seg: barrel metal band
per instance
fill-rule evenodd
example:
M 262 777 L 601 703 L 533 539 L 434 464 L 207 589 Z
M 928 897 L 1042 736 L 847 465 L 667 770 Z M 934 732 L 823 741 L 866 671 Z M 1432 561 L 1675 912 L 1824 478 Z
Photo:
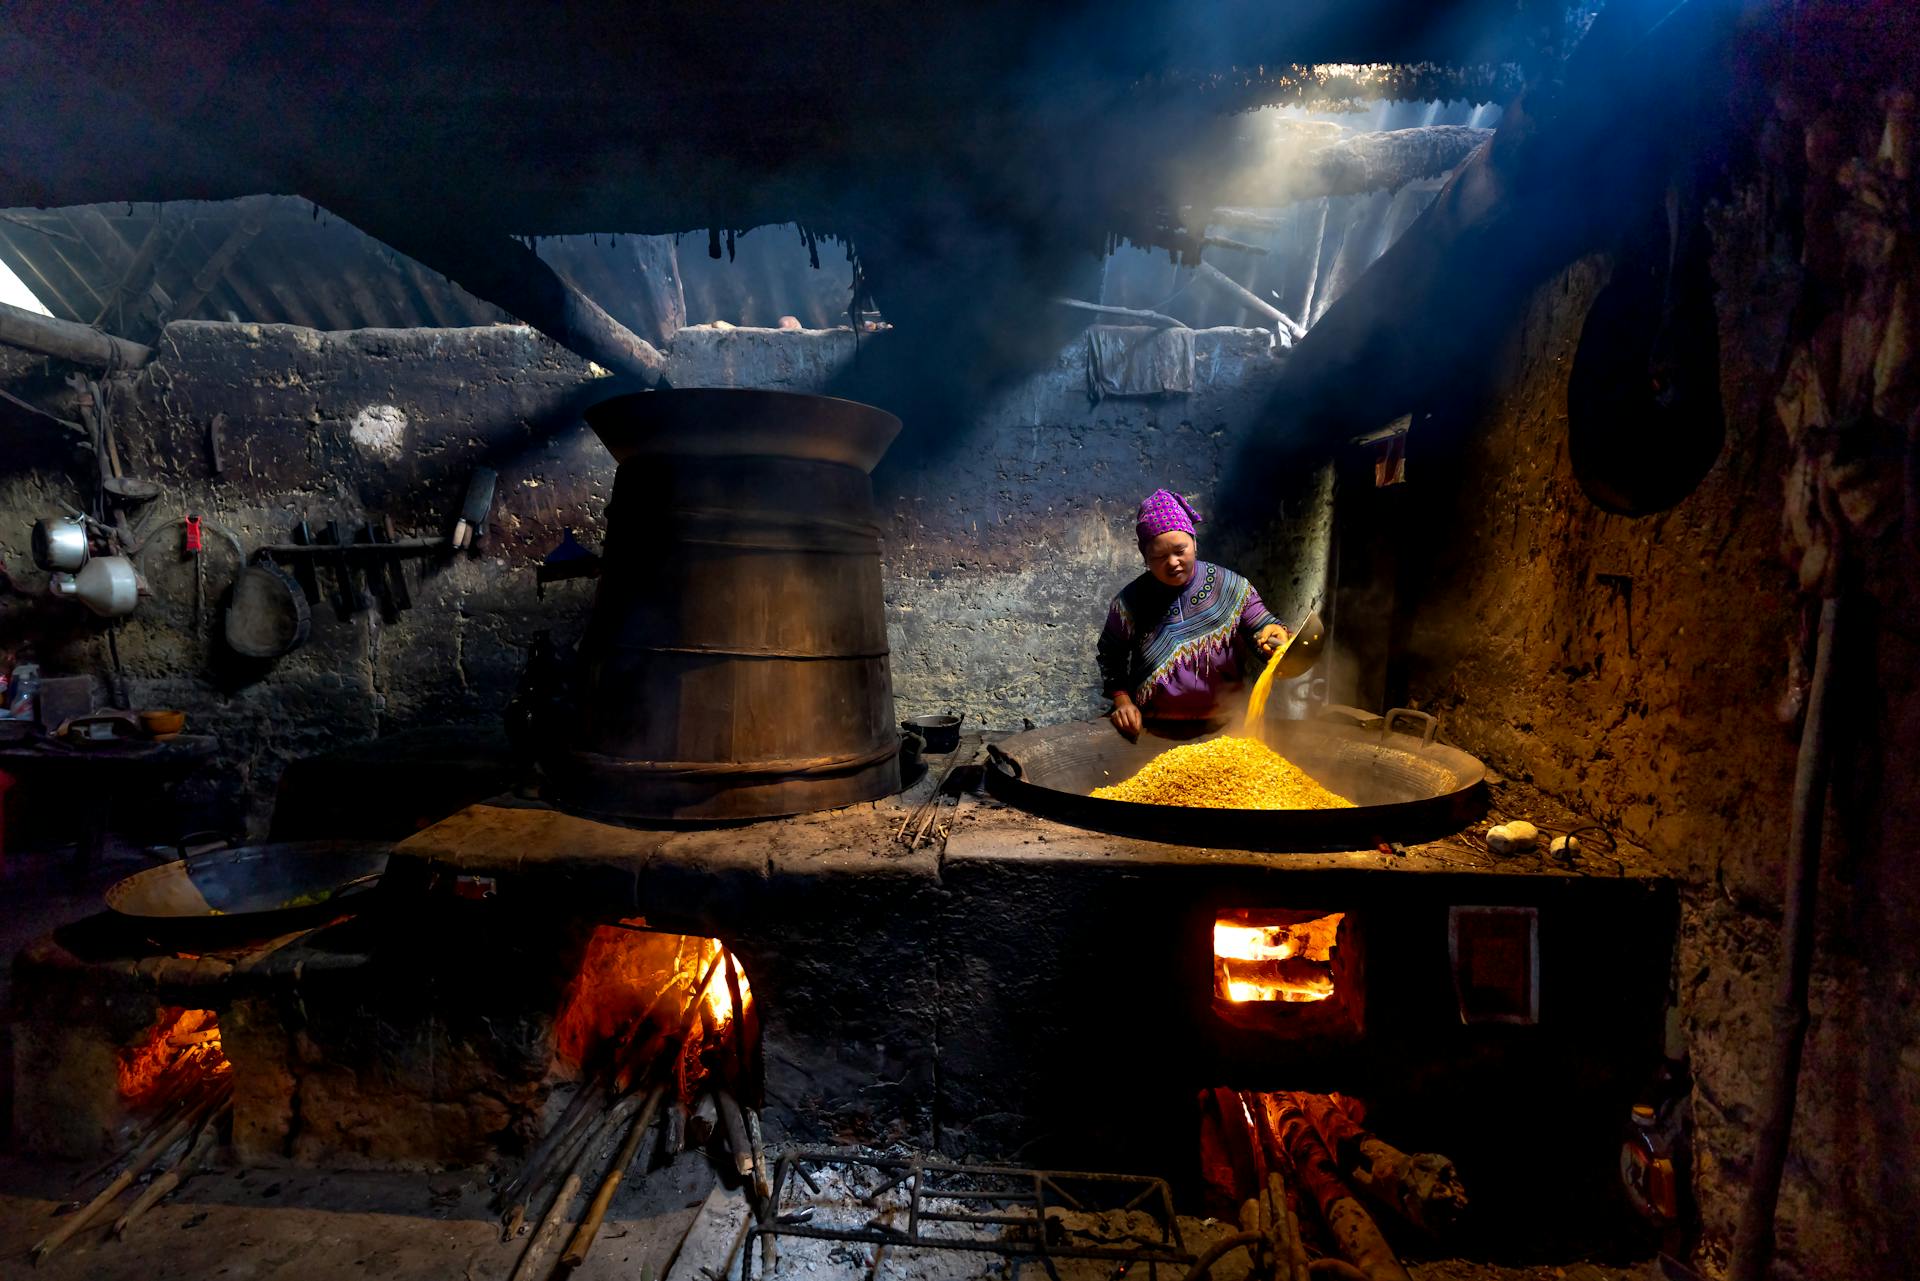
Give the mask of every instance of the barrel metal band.
M 890 650 L 884 647 L 876 650 L 843 650 L 808 652 L 762 648 L 736 648 L 714 645 L 687 644 L 683 645 L 654 645 L 618 647 L 617 652 L 630 653 L 660 653 L 706 655 L 747 659 L 772 659 L 802 661 L 857 660 L 884 659 L 890 657 Z
M 663 778 L 721 778 L 734 780 L 827 777 L 855 773 L 882 763 L 899 754 L 898 743 L 889 743 L 861 755 L 736 762 L 663 762 L 616 757 L 597 752 L 577 750 L 572 754 L 575 759 L 598 769 L 627 774 Z

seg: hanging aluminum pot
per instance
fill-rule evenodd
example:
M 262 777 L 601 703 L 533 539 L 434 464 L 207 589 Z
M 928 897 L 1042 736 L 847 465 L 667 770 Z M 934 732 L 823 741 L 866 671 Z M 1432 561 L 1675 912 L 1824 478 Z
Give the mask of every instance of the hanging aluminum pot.
M 87 563 L 90 554 L 85 520 L 81 517 L 54 517 L 37 520 L 33 525 L 31 551 L 35 564 L 45 572 L 73 574 Z
M 56 573 L 52 579 L 53 594 L 77 600 L 97 615 L 108 618 L 120 617 L 131 613 L 137 606 L 146 586 L 130 560 L 119 556 L 105 556 L 89 559 L 78 573 Z

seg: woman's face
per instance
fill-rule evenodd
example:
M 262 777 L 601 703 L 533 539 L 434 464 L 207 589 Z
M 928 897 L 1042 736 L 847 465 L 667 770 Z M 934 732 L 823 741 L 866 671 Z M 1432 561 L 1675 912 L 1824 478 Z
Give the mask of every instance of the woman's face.
M 1150 572 L 1156 580 L 1170 587 L 1183 587 L 1192 579 L 1196 562 L 1196 544 L 1193 536 L 1183 531 L 1170 531 L 1155 537 L 1143 550 L 1144 560 Z

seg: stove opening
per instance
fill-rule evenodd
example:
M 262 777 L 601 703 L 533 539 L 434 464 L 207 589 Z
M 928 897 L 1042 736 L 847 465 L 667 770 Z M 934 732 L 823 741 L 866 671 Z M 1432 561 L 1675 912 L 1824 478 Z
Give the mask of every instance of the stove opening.
M 1362 999 L 1358 936 L 1350 913 L 1323 909 L 1223 908 L 1215 913 L 1212 936 L 1212 994 L 1215 1011 L 1228 1023 L 1295 1035 L 1358 1036 L 1362 1030 Z
M 564 1075 L 612 1078 L 623 1086 L 658 1070 L 657 1062 L 665 1053 L 676 1055 L 670 1070 L 672 1091 L 685 1102 L 704 1088 L 724 1088 L 748 1098 L 757 1096 L 758 1026 L 751 985 L 738 960 L 718 939 L 652 931 L 640 917 L 594 928 L 577 974 L 566 990 L 555 1024 L 555 1065 Z
M 166 1108 L 197 1091 L 204 1084 L 232 1071 L 223 1051 L 219 1027 L 214 1011 L 162 1006 L 152 1024 L 138 1039 L 118 1049 L 115 1060 L 117 1093 L 123 1105 L 132 1112 L 150 1112 Z

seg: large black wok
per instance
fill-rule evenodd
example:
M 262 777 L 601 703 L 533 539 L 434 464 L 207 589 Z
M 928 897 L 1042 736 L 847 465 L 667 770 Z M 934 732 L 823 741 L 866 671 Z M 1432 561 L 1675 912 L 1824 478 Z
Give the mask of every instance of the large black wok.
M 156 943 L 271 937 L 342 912 L 351 900 L 373 889 L 385 869 L 391 845 L 387 843 L 314 841 L 266 844 L 219 849 L 139 872 L 111 886 L 105 895 L 109 909 L 136 924 Z
M 1202 847 L 1275 851 L 1369 849 L 1380 843 L 1429 840 L 1457 831 L 1483 815 L 1486 805 L 1483 763 L 1463 751 L 1434 741 L 1434 722 L 1420 714 L 1397 710 L 1369 727 L 1326 721 L 1268 722 L 1269 744 L 1326 786 L 1357 803 L 1355 808 L 1320 810 L 1236 810 L 1135 803 L 1090 797 L 1091 789 L 1125 780 L 1175 742 L 1144 733 L 1138 742 L 1127 741 L 1105 720 L 1053 726 L 1015 735 L 997 744 L 985 776 L 990 793 L 1029 812 L 1074 825 L 1116 834 Z M 1422 734 L 1399 733 L 1394 726 L 1411 722 L 1422 725 Z

